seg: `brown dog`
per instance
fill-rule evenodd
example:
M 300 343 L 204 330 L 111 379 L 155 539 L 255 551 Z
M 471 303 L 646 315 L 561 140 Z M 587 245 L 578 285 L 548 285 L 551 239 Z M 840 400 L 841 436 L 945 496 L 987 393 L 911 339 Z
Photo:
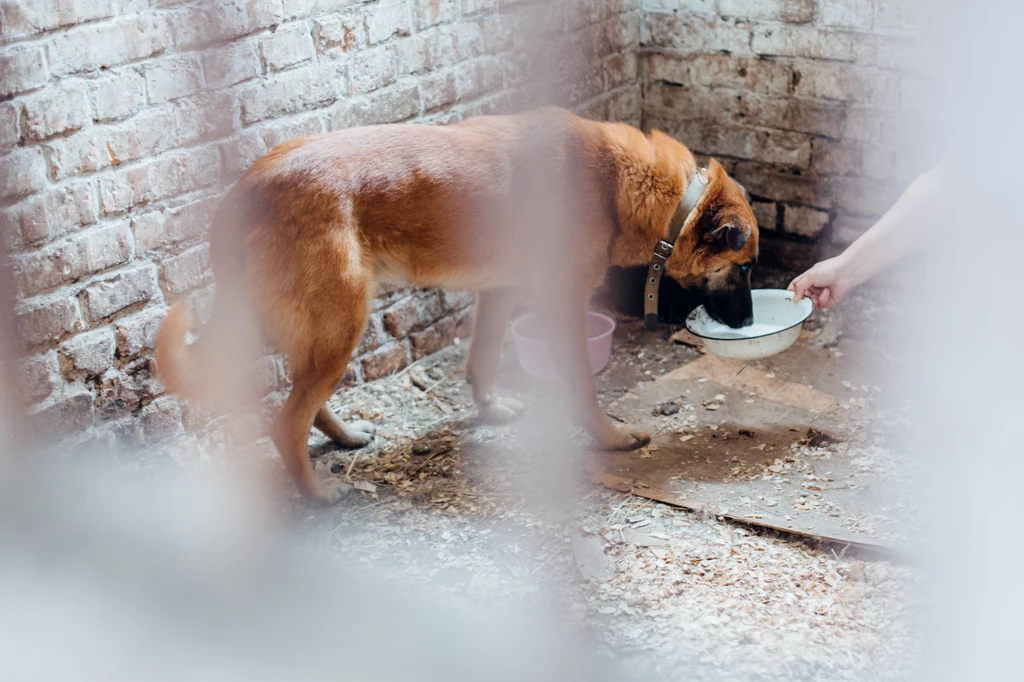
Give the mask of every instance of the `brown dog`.
M 251 314 L 271 343 L 288 356 L 294 387 L 273 428 L 273 438 L 288 469 L 303 494 L 316 501 L 332 504 L 338 497 L 335 487 L 315 479 L 307 451 L 308 434 L 313 425 L 344 447 L 362 447 L 372 438 L 372 424 L 345 424 L 326 406 L 359 342 L 378 282 L 403 282 L 479 292 L 466 374 L 482 419 L 501 423 L 518 417 L 522 407 L 491 392 L 502 341 L 519 293 L 530 295 L 535 311 L 555 334 L 553 344 L 573 396 L 576 417 L 602 448 L 629 449 L 645 445 L 650 437 L 637 428 L 613 423 L 599 407 L 585 349 L 587 301 L 610 267 L 648 264 L 699 167 L 687 147 L 657 131 L 647 135 L 627 124 L 590 122 L 558 109 L 543 109 L 512 116 L 482 117 L 444 127 L 403 124 L 367 127 L 304 137 L 281 144 L 256 162 L 224 200 L 211 234 L 211 253 L 219 290 L 210 325 L 196 347 L 185 346 L 189 315 L 177 305 L 158 331 L 157 363 L 169 389 L 186 397 L 210 397 L 220 360 L 214 348 L 231 348 L 234 322 Z M 749 270 L 757 254 L 758 234 L 755 219 L 739 188 L 713 159 L 705 174 L 706 188 L 686 221 L 663 271 L 681 284 L 702 291 L 714 316 L 737 327 L 750 319 Z

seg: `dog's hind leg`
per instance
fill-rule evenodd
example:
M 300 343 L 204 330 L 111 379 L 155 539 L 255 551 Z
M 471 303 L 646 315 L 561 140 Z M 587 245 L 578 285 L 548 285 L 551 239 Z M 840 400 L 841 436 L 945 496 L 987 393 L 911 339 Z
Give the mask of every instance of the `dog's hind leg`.
M 308 452 L 308 438 L 316 413 L 333 391 L 345 370 L 346 362 L 340 361 L 328 367 L 318 362 L 316 366 L 311 364 L 294 372 L 293 388 L 273 427 L 273 439 L 287 470 L 302 494 L 312 501 L 323 504 L 332 504 L 340 498 L 340 488 L 316 480 Z
M 308 319 L 317 323 L 306 326 L 307 335 L 288 353 L 293 369 L 293 385 L 292 390 L 274 425 L 273 438 L 285 465 L 302 494 L 312 501 L 323 504 L 332 504 L 340 498 L 340 486 L 335 482 L 322 483 L 315 478 L 308 452 L 308 437 L 314 422 L 331 437 L 345 438 L 347 443 L 358 442 L 362 429 L 354 425 L 346 425 L 328 410 L 325 403 L 335 390 L 358 343 L 366 313 L 364 295 L 317 297 L 315 307 L 310 310 Z M 334 324 L 323 324 L 324 319 Z
M 506 329 L 518 300 L 518 289 L 490 289 L 477 294 L 473 331 L 467 364 L 467 379 L 472 385 L 473 395 L 481 420 L 491 423 L 505 423 L 516 420 L 524 410 L 524 406 L 514 399 L 497 397 L 494 392 L 493 386 Z

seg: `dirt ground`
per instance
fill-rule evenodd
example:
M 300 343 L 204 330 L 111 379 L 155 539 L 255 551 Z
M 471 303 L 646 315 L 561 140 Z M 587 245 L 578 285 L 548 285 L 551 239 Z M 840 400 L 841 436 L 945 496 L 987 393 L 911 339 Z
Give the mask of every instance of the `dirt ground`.
M 530 418 L 542 418 L 546 405 L 517 368 L 512 348 L 506 350 L 499 381 L 505 392 L 532 404 L 523 425 L 499 427 L 477 424 L 462 370 L 465 341 L 398 375 L 339 393 L 332 404 L 343 417 L 371 419 L 380 425 L 374 444 L 355 453 L 338 450 L 317 434 L 310 441 L 318 470 L 345 477 L 354 487 L 337 508 L 313 511 L 296 506 L 298 523 L 322 552 L 367 566 L 386 565 L 394 578 L 492 612 L 505 604 L 555 601 L 603 652 L 636 675 L 659 679 L 714 680 L 900 680 L 912 677 L 925 653 L 920 629 L 925 572 L 899 562 L 878 561 L 834 545 L 819 545 L 783 534 L 725 521 L 714 513 L 696 513 L 604 488 L 587 479 L 587 437 L 571 428 L 540 444 L 532 434 Z M 632 387 L 651 382 L 700 357 L 699 350 L 669 340 L 673 328 L 647 332 L 637 320 L 619 320 L 612 363 L 599 377 L 600 400 L 606 407 L 623 398 Z M 876 292 L 853 297 L 838 314 L 816 314 L 808 324 L 825 356 L 841 361 L 843 343 L 865 341 L 894 309 Z M 837 454 L 887 467 L 894 456 L 880 423 L 885 391 L 877 385 L 846 383 L 843 396 L 851 428 L 865 436 Z M 773 456 L 763 462 L 765 478 L 788 465 Z M 825 361 L 806 372 L 826 379 L 835 373 Z M 796 450 L 805 433 L 787 434 Z

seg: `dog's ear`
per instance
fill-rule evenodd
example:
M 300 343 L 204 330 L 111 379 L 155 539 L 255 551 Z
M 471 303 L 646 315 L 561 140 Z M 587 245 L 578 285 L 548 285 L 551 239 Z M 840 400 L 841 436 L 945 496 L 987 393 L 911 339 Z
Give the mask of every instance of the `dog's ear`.
M 750 236 L 749 230 L 733 224 L 727 224 L 719 227 L 707 234 L 708 241 L 717 242 L 724 242 L 731 250 L 738 251 L 744 247 Z

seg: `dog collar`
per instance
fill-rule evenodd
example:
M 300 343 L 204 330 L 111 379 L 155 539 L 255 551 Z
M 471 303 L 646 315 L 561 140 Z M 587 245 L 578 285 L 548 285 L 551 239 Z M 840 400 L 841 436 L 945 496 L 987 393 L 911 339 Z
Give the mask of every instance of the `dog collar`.
M 644 315 L 647 328 L 652 329 L 656 327 L 659 319 L 658 310 L 658 300 L 660 280 L 664 271 L 664 266 L 671 254 L 676 240 L 702 197 L 709 181 L 706 168 L 699 168 L 688 185 L 669 225 L 667 235 L 656 243 L 648 270 L 645 287 Z

